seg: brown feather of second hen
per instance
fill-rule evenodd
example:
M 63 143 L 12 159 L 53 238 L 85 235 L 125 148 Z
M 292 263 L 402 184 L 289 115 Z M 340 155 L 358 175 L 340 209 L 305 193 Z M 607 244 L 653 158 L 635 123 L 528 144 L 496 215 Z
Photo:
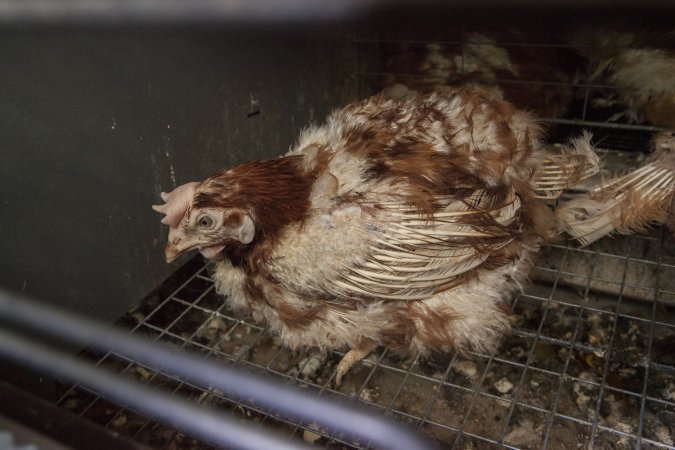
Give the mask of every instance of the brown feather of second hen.
M 587 137 L 574 141 L 564 155 L 552 157 L 540 143 L 541 130 L 531 115 L 472 91 L 462 90 L 398 100 L 376 96 L 334 112 L 323 126 L 306 128 L 291 151 L 278 159 L 248 163 L 220 172 L 200 183 L 186 185 L 163 197 L 167 203 L 154 209 L 168 214 L 163 221 L 171 226 L 166 252 L 168 260 L 195 248 L 215 261 L 214 278 L 218 292 L 226 296 L 234 309 L 250 311 L 256 320 L 266 323 L 285 345 L 293 349 L 309 347 L 347 351 L 336 372 L 337 384 L 349 367 L 379 345 L 400 353 L 439 351 L 493 351 L 512 322 L 509 301 L 526 280 L 535 253 L 555 232 L 553 216 L 543 200 L 557 194 L 542 195 L 538 185 L 567 187 L 593 170 L 579 170 L 579 158 L 587 158 L 589 168 L 595 164 Z M 574 170 L 564 169 L 565 154 L 573 161 Z

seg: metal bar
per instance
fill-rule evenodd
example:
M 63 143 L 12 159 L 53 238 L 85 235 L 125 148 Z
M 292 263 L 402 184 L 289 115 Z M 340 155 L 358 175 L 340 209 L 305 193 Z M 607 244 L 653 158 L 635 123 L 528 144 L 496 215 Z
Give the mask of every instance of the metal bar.
M 400 424 L 352 405 L 341 404 L 274 381 L 243 373 L 222 364 L 216 364 L 167 346 L 137 338 L 92 320 L 74 316 L 44 305 L 40 305 L 24 297 L 0 290 L 0 318 L 58 337 L 106 351 L 112 350 L 156 369 L 180 375 L 192 383 L 206 388 L 215 387 L 225 392 L 234 399 L 244 399 L 274 411 L 301 418 L 311 411 L 314 421 L 323 427 L 373 442 L 377 446 L 394 449 L 429 449 L 429 443 L 420 436 Z
M 458 353 L 454 353 L 452 357 L 445 370 L 440 380 L 436 380 L 432 379 L 431 380 L 438 383 L 436 395 L 434 395 L 430 402 L 427 405 L 424 411 L 420 417 L 419 416 L 420 421 L 415 429 L 420 430 L 424 424 L 429 422 L 428 417 L 432 410 L 434 406 L 440 398 L 441 390 L 447 379 L 451 371 L 452 365 L 456 362 Z
M 252 450 L 265 449 L 295 450 L 310 447 L 301 442 L 292 440 L 282 435 L 249 424 L 217 411 L 198 407 L 184 399 L 170 396 L 160 390 L 129 379 L 125 379 L 79 360 L 67 354 L 34 342 L 7 331 L 0 330 L 0 353 L 9 359 L 42 371 L 77 382 L 98 392 L 103 396 L 128 408 L 173 426 L 193 436 L 218 445 Z M 78 325 L 71 322 L 71 326 Z
M 549 310 L 553 301 L 553 296 L 556 291 L 560 277 L 559 271 L 555 278 L 550 292 L 548 297 L 544 302 L 544 309 L 530 349 L 519 380 L 515 386 L 511 395 L 511 402 L 507 416 L 500 437 L 499 441 L 504 442 L 509 426 L 514 415 L 520 393 L 528 370 L 533 363 L 534 353 L 538 343 L 542 336 L 542 330 Z M 567 247 L 559 264 L 559 267 L 563 267 L 569 255 L 569 247 Z
M 191 276 L 177 287 L 170 296 L 166 298 L 155 308 L 129 332 L 131 333 L 137 330 L 144 322 L 158 311 L 171 300 L 176 301 L 175 295 L 186 286 L 195 278 L 196 274 Z M 168 329 L 187 313 L 191 307 L 196 307 L 185 302 L 179 301 L 187 306 L 186 310 L 181 313 L 170 325 L 166 327 Z M 84 416 L 98 400 L 97 396 L 80 412 L 80 416 Z M 106 424 L 109 427 L 120 414 L 123 409 L 121 408 L 117 413 L 112 416 Z M 77 385 L 74 385 L 62 396 L 57 403 L 61 403 L 62 400 L 68 396 Z M 123 370 L 118 373 L 123 374 L 136 363 L 130 360 Z M 97 366 L 104 360 L 112 354 L 108 352 L 94 364 Z M 151 422 L 147 421 L 134 435 L 135 437 Z M 152 340 L 159 340 L 165 334 L 166 330 L 161 330 L 159 335 Z M 146 383 L 151 383 L 157 375 L 156 371 Z M 209 289 L 200 295 L 203 296 Z M 177 389 L 184 383 L 180 383 Z
M 619 312 L 623 298 L 623 293 L 629 259 L 631 258 L 626 257 L 622 277 L 622 284 L 617 299 L 616 308 L 610 332 L 608 344 L 604 354 L 605 360 L 602 373 L 601 383 L 599 389 L 597 402 L 593 418 L 593 422 L 589 439 L 589 447 L 594 447 L 601 415 L 600 410 L 607 385 L 607 377 L 611 360 L 612 361 L 614 340 L 618 321 L 618 315 L 615 315 Z
M 635 125 L 620 123 L 604 122 L 570 119 L 564 119 L 542 118 L 542 122 L 571 125 L 595 127 L 598 128 L 604 128 L 628 130 L 655 132 L 659 132 L 665 129 L 661 127 L 642 125 Z
M 30 443 L 35 446 L 22 445 L 20 450 L 33 450 L 37 449 L 48 450 L 67 450 L 93 448 L 100 450 L 154 450 L 149 447 L 117 432 L 89 420 L 84 419 L 65 409 L 4 381 L 0 381 L 0 432 L 8 430 L 15 434 L 20 442 Z M 7 418 L 25 428 L 25 436 L 15 433 L 6 421 Z M 39 436 L 47 437 L 51 440 L 49 444 L 40 442 Z M 1 442 L 0 447 L 6 450 Z
M 104 23 L 140 24 L 155 23 L 221 23 L 225 21 L 240 21 L 270 23 L 306 22 L 311 23 L 341 20 L 363 16 L 370 12 L 385 12 L 399 7 L 414 6 L 427 13 L 443 13 L 449 7 L 463 12 L 500 9 L 512 11 L 516 8 L 541 7 L 541 3 L 534 0 L 511 0 L 506 2 L 458 0 L 447 2 L 439 0 L 334 0 L 330 1 L 298 0 L 204 0 L 197 1 L 167 0 L 5 0 L 0 3 L 0 22 L 15 24 L 20 23 L 70 24 L 75 23 L 97 24 Z M 591 3 L 580 0 L 560 0 L 554 4 L 547 4 L 546 9 L 561 12 L 606 10 L 615 14 L 621 11 L 628 13 L 650 11 L 654 14 L 660 11 L 670 11 L 672 4 L 667 0 L 644 0 L 640 3 L 628 0 L 597 0 Z
M 384 38 L 366 38 L 356 37 L 350 41 L 355 44 L 409 44 L 418 45 L 435 44 L 447 46 L 459 46 L 464 42 L 476 46 L 494 46 L 496 42 L 489 42 L 469 38 L 464 41 L 462 39 L 456 40 L 438 39 L 440 40 L 426 39 L 406 39 Z M 575 44 L 553 43 L 526 42 L 506 41 L 498 41 L 496 44 L 502 47 L 548 48 L 557 48 L 573 50 L 582 49 L 592 49 L 597 48 L 598 44 Z M 641 48 L 636 45 L 622 45 L 618 43 L 612 46 L 613 49 L 630 49 Z
M 132 333 L 138 329 L 147 319 L 151 317 L 165 305 L 171 298 L 188 284 L 194 277 L 193 275 L 179 285 L 169 296 L 165 298 L 150 312 L 146 315 L 143 320 L 138 322 L 128 333 Z M 74 385 L 66 391 L 56 403 L 61 404 L 68 395 L 75 389 L 76 385 Z M 95 365 L 99 365 L 103 360 L 109 356 L 110 352 L 106 351 L 106 354 L 97 361 Z M 91 405 L 93 405 L 93 400 L 92 403 L 85 408 L 85 411 L 88 410 Z M 156 338 L 159 339 L 160 335 Z
M 210 284 L 194 301 L 193 303 L 185 302 L 175 297 L 171 297 L 174 301 L 178 301 L 187 305 L 189 307 L 184 311 L 167 327 L 167 331 L 180 319 L 177 319 L 184 316 L 192 309 L 202 310 L 204 312 L 208 312 L 204 309 L 195 304 L 214 288 L 213 284 Z M 210 319 L 208 317 L 201 325 L 197 327 L 186 341 L 183 341 L 179 347 L 182 348 L 196 336 L 201 332 Z M 134 433 L 134 437 L 138 436 L 146 429 L 149 424 L 147 421 Z M 180 389 L 185 385 L 185 381 L 181 380 L 176 387 L 172 390 L 172 394 L 176 393 Z M 154 372 L 151 377 L 147 381 L 148 384 L 154 381 L 160 372 Z M 114 420 L 114 417 L 108 421 L 107 426 L 110 426 Z M 214 349 L 212 347 L 206 355 L 210 355 Z M 216 313 L 225 306 L 222 304 Z M 189 278 L 191 280 L 195 278 L 196 274 Z M 129 366 L 127 366 L 123 372 L 127 370 Z M 156 338 L 161 339 L 161 335 Z
M 485 367 L 475 388 L 470 390 L 472 393 L 471 401 L 467 407 L 465 415 L 459 428 L 458 428 L 456 437 L 451 448 L 453 450 L 457 449 L 463 435 L 472 435 L 464 430 L 468 424 L 468 420 L 476 403 L 476 401 L 480 393 L 479 387 L 483 385 L 494 359 L 494 354 L 491 354 L 487 360 Z
M 379 0 L 336 0 L 328 2 L 318 2 L 311 0 L 202 0 L 198 1 L 168 0 L 5 0 L 0 3 L 0 24 L 83 24 L 87 25 L 108 24 L 201 24 L 230 22 L 287 23 L 302 22 L 311 23 L 341 20 L 360 16 Z
M 363 392 L 373 376 L 380 366 L 384 358 L 388 351 L 387 349 L 383 349 L 380 353 L 376 361 L 372 366 L 368 374 L 355 393 L 351 400 L 352 402 L 356 403 L 360 399 Z M 331 442 L 340 440 L 334 435 L 336 433 L 331 433 L 330 437 L 332 440 Z M 331 380 L 335 377 L 337 368 L 337 366 L 335 370 L 331 375 Z M 372 405 L 381 408 L 383 408 L 379 405 Z
M 658 265 L 656 273 L 654 300 L 652 306 L 647 353 L 646 355 L 647 363 L 645 367 L 643 383 L 640 402 L 639 422 L 636 434 L 637 441 L 636 450 L 640 450 L 643 444 L 644 417 L 645 413 L 648 384 L 650 373 L 650 363 L 652 359 L 652 351 L 654 336 L 654 330 L 657 312 L 657 307 L 659 301 L 661 274 L 662 268 Z M 665 238 L 665 234 L 662 229 L 661 238 L 661 248 L 663 248 Z M 659 263 L 663 260 L 663 255 L 659 253 Z
M 547 422 L 546 429 L 544 433 L 544 440 L 542 444 L 542 450 L 547 448 L 552 427 L 556 417 L 558 416 L 557 409 L 562 393 L 568 370 L 572 356 L 574 347 L 577 342 L 577 337 L 582 327 L 583 318 L 583 314 L 585 307 L 588 302 L 588 297 L 593 276 L 596 268 L 598 254 L 597 251 L 594 255 L 593 265 L 591 263 L 591 272 L 588 277 L 582 301 L 576 318 L 576 322 L 571 340 L 566 345 L 570 350 L 566 356 L 564 366 L 558 384 L 552 407 L 550 416 Z
M 554 86 L 582 88 L 580 87 L 609 89 L 616 90 L 616 86 L 591 83 L 580 83 L 572 84 L 568 82 L 554 81 L 527 80 L 515 79 L 497 78 L 489 82 L 496 84 L 516 84 L 531 85 Z M 377 77 L 386 75 L 399 77 L 419 79 L 444 81 L 450 79 L 454 76 L 463 75 L 463 65 L 458 73 L 449 73 L 446 75 L 432 75 L 420 73 L 409 73 L 382 71 L 356 71 L 355 75 Z M 456 81 L 463 81 L 458 77 Z

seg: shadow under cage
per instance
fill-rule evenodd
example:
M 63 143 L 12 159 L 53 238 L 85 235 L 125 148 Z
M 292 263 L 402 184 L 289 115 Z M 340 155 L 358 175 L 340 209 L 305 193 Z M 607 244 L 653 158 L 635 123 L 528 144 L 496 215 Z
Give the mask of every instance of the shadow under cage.
M 498 448 L 531 449 L 605 448 L 612 449 L 673 448 L 675 444 L 675 356 L 671 348 L 675 335 L 675 243 L 668 229 L 656 226 L 647 232 L 604 238 L 585 247 L 564 239 L 541 250 L 527 285 L 511 304 L 517 324 L 495 353 L 439 354 L 401 358 L 380 347 L 350 369 L 339 387 L 335 383 L 336 368 L 344 353 L 293 352 L 278 344 L 277 338 L 250 317 L 232 313 L 225 298 L 216 293 L 208 261 L 195 256 L 115 323 L 130 334 L 173 345 L 214 362 L 353 405 L 364 405 L 374 413 L 402 422 L 440 448 Z M 630 23 L 620 18 L 603 23 L 590 19 L 539 23 L 524 19 L 507 27 L 473 12 L 470 20 L 461 20 L 441 8 L 430 15 L 411 13 L 409 21 L 387 15 L 392 27 L 361 22 L 340 29 L 340 50 L 349 100 L 379 93 L 397 98 L 466 86 L 482 90 L 535 112 L 547 127 L 548 141 L 557 144 L 590 129 L 605 165 L 598 179 L 631 170 L 645 161 L 653 134 L 673 128 L 675 88 L 654 89 L 673 80 L 659 80 L 661 67 L 675 67 L 675 32 L 670 24 Z M 296 442 L 337 449 L 379 448 L 367 440 L 345 436 L 312 419 L 312 410 L 301 421 L 242 398 L 234 398 L 218 387 L 197 385 L 172 371 L 141 362 L 119 352 L 92 348 L 78 353 L 81 361 L 123 378 L 127 377 L 175 396 L 294 438 Z M 76 383 L 60 381 L 51 405 L 127 439 L 129 444 L 167 449 L 208 449 L 220 447 L 105 398 L 105 394 Z M 664 58 L 639 85 L 631 85 L 629 75 L 653 58 Z M 571 194 L 581 193 L 592 185 L 592 179 Z

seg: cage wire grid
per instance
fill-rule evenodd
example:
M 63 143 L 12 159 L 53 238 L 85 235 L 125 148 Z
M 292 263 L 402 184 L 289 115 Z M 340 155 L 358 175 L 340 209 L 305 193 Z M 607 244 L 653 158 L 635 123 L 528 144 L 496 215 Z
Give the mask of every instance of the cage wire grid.
M 457 85 L 472 81 L 480 81 L 502 89 L 509 86 L 532 87 L 545 87 L 553 91 L 573 90 L 567 111 L 563 115 L 539 114 L 538 120 L 550 128 L 559 130 L 553 137 L 558 140 L 579 134 L 582 129 L 591 130 L 596 137 L 594 141 L 614 150 L 649 151 L 649 137 L 664 128 L 644 123 L 631 123 L 626 120 L 607 120 L 621 109 L 620 105 L 598 107 L 622 88 L 609 83 L 592 71 L 600 50 L 597 44 L 575 44 L 563 42 L 559 33 L 548 33 L 531 41 L 524 40 L 522 36 L 512 37 L 493 37 L 492 33 L 498 33 L 501 29 L 488 27 L 475 33 L 463 22 L 456 25 L 457 31 L 439 30 L 432 26 L 424 32 L 425 37 L 397 37 L 395 30 L 374 35 L 356 32 L 351 39 L 352 45 L 356 47 L 357 61 L 353 75 L 361 97 L 372 95 L 381 91 L 389 83 L 410 82 L 414 85 L 418 82 L 441 85 L 448 83 Z M 475 74 L 467 67 L 467 51 L 468 47 L 479 48 L 497 48 L 506 52 L 523 49 L 565 52 L 569 55 L 583 49 L 589 54 L 575 61 L 574 73 L 569 79 L 561 80 L 552 75 L 559 67 L 552 66 L 550 72 L 522 73 L 505 77 L 503 73 L 483 61 L 485 71 L 495 70 L 494 74 Z M 427 52 L 430 45 L 456 54 L 460 62 L 447 73 L 437 69 L 412 66 L 392 69 L 386 55 L 407 48 L 416 48 L 418 52 Z M 611 45 L 615 51 L 640 48 L 615 42 Z
M 668 344 L 675 335 L 675 319 L 665 299 L 675 298 L 675 291 L 663 289 L 660 281 L 675 273 L 675 259 L 664 254 L 674 250 L 666 231 L 620 238 L 630 247 L 664 246 L 671 251 L 660 251 L 648 256 L 606 253 L 599 245 L 581 249 L 568 245 L 556 245 L 544 250 L 536 265 L 533 281 L 514 301 L 513 310 L 520 319 L 512 334 L 504 338 L 500 350 L 493 354 L 441 355 L 401 359 L 381 348 L 352 368 L 338 388 L 334 383 L 335 369 L 342 353 L 292 352 L 282 347 L 259 325 L 227 310 L 227 300 L 217 295 L 207 267 L 199 256 L 185 267 L 189 277 L 172 292 L 141 305 L 123 320 L 131 332 L 174 344 L 250 371 L 263 373 L 321 393 L 329 392 L 366 405 L 409 424 L 437 441 L 442 448 L 672 448 L 675 422 L 675 365 Z M 254 405 L 232 401 L 216 390 L 203 390 L 169 374 L 139 364 L 119 354 L 86 352 L 84 356 L 106 368 L 205 404 L 230 410 L 233 414 L 331 448 L 368 448 L 367 443 L 344 442 L 309 422 L 304 425 L 267 413 Z M 156 448 L 185 448 L 208 449 L 212 447 L 115 405 L 79 386 L 69 386 L 56 404 Z M 651 266 L 656 273 L 655 285 L 647 286 L 634 282 L 630 266 L 634 264 Z M 612 279 L 598 276 L 596 269 L 611 259 L 620 262 L 624 269 Z M 630 288 L 649 291 L 652 301 L 636 300 L 623 294 Z M 575 271 L 573 262 L 580 256 L 591 256 L 593 263 Z M 618 290 L 618 296 L 595 294 L 595 286 L 609 286 Z M 583 282 L 568 283 L 571 276 Z

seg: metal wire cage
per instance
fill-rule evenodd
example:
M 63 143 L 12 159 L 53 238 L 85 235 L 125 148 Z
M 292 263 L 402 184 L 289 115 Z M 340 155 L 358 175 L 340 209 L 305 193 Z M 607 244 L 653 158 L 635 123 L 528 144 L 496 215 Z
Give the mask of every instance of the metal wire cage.
M 514 301 L 514 310 L 521 320 L 511 336 L 507 336 L 496 354 L 444 355 L 402 360 L 379 350 L 353 368 L 338 389 L 332 379 L 341 354 L 294 354 L 276 344 L 275 339 L 248 318 L 235 316 L 227 310 L 227 301 L 215 294 L 208 267 L 197 257 L 178 274 L 184 280 L 168 294 L 154 296 L 123 319 L 132 332 L 168 342 L 251 371 L 269 374 L 291 384 L 333 393 L 369 405 L 420 430 L 446 448 L 672 448 L 675 419 L 675 362 L 670 346 L 675 334 L 674 291 L 668 286 L 675 268 L 674 248 L 669 236 L 659 229 L 652 234 L 631 236 L 613 242 L 623 251 L 609 252 L 601 244 L 582 249 L 567 245 L 553 246 L 542 253 L 533 276 L 534 282 Z M 362 444 L 344 442 L 311 423 L 303 426 L 227 398 L 222 393 L 196 388 L 169 374 L 156 371 L 113 353 L 102 355 L 88 354 L 97 364 L 190 397 L 197 403 L 216 405 L 239 416 L 331 448 L 368 448 Z M 74 385 L 66 390 L 57 404 L 156 448 L 212 448 L 205 444 L 118 406 Z M 602 267 L 618 267 L 610 276 Z
M 197 256 L 118 322 L 129 332 L 176 345 L 199 355 L 297 386 L 342 397 L 347 401 L 365 404 L 420 431 L 443 448 L 567 449 L 572 448 L 672 448 L 675 444 L 675 357 L 670 347 L 675 337 L 675 246 L 666 229 L 656 229 L 651 233 L 603 240 L 583 249 L 571 244 L 552 245 L 541 252 L 532 275 L 532 281 L 512 303 L 517 321 L 513 334 L 504 337 L 499 350 L 495 354 L 439 355 L 401 359 L 380 348 L 352 368 L 339 387 L 334 384 L 335 369 L 343 354 L 296 353 L 279 346 L 275 338 L 249 317 L 234 315 L 228 308 L 227 299 L 216 294 L 207 263 Z M 297 422 L 230 397 L 217 389 L 203 389 L 168 371 L 157 370 L 117 353 L 89 350 L 80 355 L 85 361 L 162 389 L 326 448 L 370 448 L 369 444 L 339 437 L 311 421 Z M 652 125 L 607 121 L 614 111 L 595 111 L 595 97 L 617 87 L 588 80 L 588 74 L 577 74 L 568 81 L 519 77 L 493 79 L 497 85 L 522 84 L 575 90 L 565 116 L 541 118 L 551 125 L 551 140 L 560 142 L 583 127 L 592 129 L 608 150 L 648 150 L 648 137 L 660 128 Z M 207 449 L 215 447 L 118 405 L 79 385 L 64 384 L 56 405 L 153 448 Z M 391 70 L 386 61 L 392 47 L 425 47 L 431 44 L 458 48 L 463 69 L 465 52 L 469 45 L 485 45 L 485 41 L 473 41 L 469 31 L 463 28 L 440 41 L 417 35 L 402 37 L 358 35 L 351 42 L 359 61 L 352 77 L 363 96 L 382 90 L 383 78 L 420 79 L 427 75 Z M 520 49 L 569 50 L 568 46 L 549 42 L 506 41 L 503 47 Z M 633 154 L 626 158 L 631 162 L 639 158 Z

